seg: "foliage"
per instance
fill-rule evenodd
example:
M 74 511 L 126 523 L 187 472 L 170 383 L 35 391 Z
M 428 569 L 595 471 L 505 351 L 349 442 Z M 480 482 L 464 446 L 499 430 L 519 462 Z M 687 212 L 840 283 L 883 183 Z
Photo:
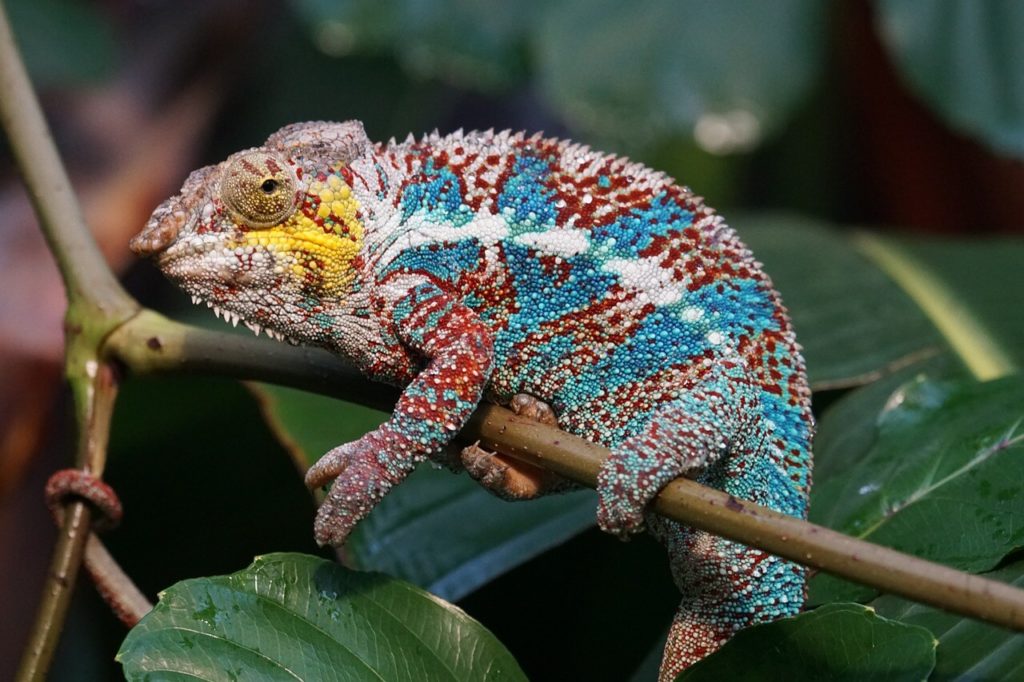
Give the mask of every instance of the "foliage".
M 924 679 L 934 667 L 936 641 L 927 629 L 880 617 L 871 609 L 858 604 L 834 603 L 777 623 L 749 628 L 736 636 L 719 651 L 677 677 L 680 682 L 696 682 L 702 680 L 757 680 L 828 679 L 836 682 L 872 679 L 910 682 Z M 755 658 L 759 664 L 755 667 L 748 664 Z
M 951 125 L 983 140 L 1000 152 L 1018 157 L 1024 156 L 1024 47 L 1020 40 L 1019 27 L 1024 25 L 1024 6 L 1011 2 L 978 3 L 966 0 L 881 0 L 878 15 L 881 35 L 911 88 Z
M 329 561 L 304 555 L 278 554 L 258 557 L 249 568 L 229 576 L 193 579 L 173 586 L 161 594 L 161 603 L 130 633 L 118 655 L 129 680 L 147 680 L 152 672 L 211 680 L 259 679 L 272 680 L 428 679 L 433 680 L 526 680 L 512 657 L 490 633 L 460 610 L 419 589 L 383 575 L 349 571 Z

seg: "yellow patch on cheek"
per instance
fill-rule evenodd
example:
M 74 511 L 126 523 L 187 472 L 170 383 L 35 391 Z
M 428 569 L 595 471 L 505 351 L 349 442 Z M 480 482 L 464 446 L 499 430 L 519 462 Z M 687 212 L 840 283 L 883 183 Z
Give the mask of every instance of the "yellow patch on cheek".
M 264 249 L 272 254 L 278 273 L 290 273 L 297 285 L 314 288 L 324 296 L 342 296 L 356 276 L 352 264 L 363 243 L 364 227 L 357 217 L 358 205 L 347 186 L 335 190 L 325 187 L 324 192 L 333 192 L 332 201 L 324 202 L 322 193 L 317 215 L 323 224 L 299 211 L 282 224 L 268 229 L 248 231 L 240 241 L 240 246 Z
M 349 187 L 340 180 L 337 175 L 329 175 L 326 181 L 313 183 L 309 189 L 309 194 L 316 197 L 319 202 L 316 215 L 324 221 L 325 229 L 330 229 L 337 234 L 342 235 L 351 232 L 352 226 L 358 224 L 358 214 L 359 206 Z

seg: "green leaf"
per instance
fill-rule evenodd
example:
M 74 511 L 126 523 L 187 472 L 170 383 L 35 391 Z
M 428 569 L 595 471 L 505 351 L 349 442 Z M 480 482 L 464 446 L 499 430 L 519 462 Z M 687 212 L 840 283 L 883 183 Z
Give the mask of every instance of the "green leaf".
M 458 608 L 408 584 L 377 574 L 353 572 L 323 559 L 301 554 L 272 554 L 256 558 L 252 566 L 231 575 L 183 581 L 164 591 L 155 609 L 130 631 L 117 656 L 129 680 L 197 678 L 207 680 L 526 680 L 516 661 L 489 631 Z
M 347 557 L 360 568 L 382 571 L 402 578 L 449 599 L 459 599 L 486 582 L 593 525 L 596 505 L 593 493 L 585 490 L 523 503 L 510 503 L 494 497 L 464 474 L 457 475 L 425 464 L 394 489 L 355 530 L 346 547 Z M 308 466 L 330 448 L 363 435 L 386 417 L 383 413 L 291 389 L 261 385 L 257 391 L 264 396 L 264 408 L 280 438 L 289 445 L 294 457 L 302 468 Z
M 1015 363 L 1017 367 L 1024 365 L 1024 315 L 1014 313 L 1019 307 L 1024 296 L 1024 281 L 1021 277 L 1021 264 L 1024 260 L 1024 240 L 1020 239 L 991 239 L 925 240 L 921 239 L 901 242 L 902 249 L 915 260 L 918 268 L 927 271 L 940 281 L 955 298 L 960 325 L 969 313 L 973 325 L 984 335 L 990 337 L 1007 362 Z
M 596 498 L 591 491 L 579 491 L 515 504 L 496 498 L 467 476 L 422 466 L 393 491 L 356 530 L 347 547 L 351 559 L 358 566 L 401 577 L 447 599 L 457 600 L 509 570 L 575 536 L 595 523 Z
M 874 418 L 874 426 L 865 418 L 871 413 L 865 409 L 861 423 L 846 424 L 846 428 L 872 427 L 877 435 L 874 444 L 859 458 L 825 466 L 833 474 L 817 482 L 812 494 L 810 520 L 852 535 L 965 570 L 977 572 L 991 568 L 1007 555 L 1024 544 L 1024 483 L 1019 474 L 1024 445 L 1021 424 L 1024 419 L 1024 382 L 1018 375 L 991 382 L 935 381 L 920 377 L 892 392 Z M 832 578 L 815 578 L 813 592 L 815 600 L 852 596 Z M 831 454 L 828 440 L 819 450 L 825 463 Z M 866 392 L 863 399 L 870 404 L 879 398 Z M 872 594 L 858 587 L 857 597 Z M 829 411 L 822 422 L 834 419 Z
M 928 628 L 938 639 L 937 660 L 932 679 L 1011 680 L 1024 678 L 1024 634 L 988 624 L 895 597 L 887 595 L 875 600 L 872 604 L 880 615 L 909 624 Z M 985 574 L 986 578 L 998 580 L 1024 589 L 1024 561 L 1018 561 L 1005 568 Z
M 536 37 L 537 62 L 544 93 L 572 124 L 601 135 L 634 140 L 674 132 L 694 135 L 703 147 L 720 152 L 749 150 L 783 125 L 817 79 L 823 56 L 825 4 L 811 0 L 765 3 L 754 0 L 714 3 L 693 0 L 651 0 L 640 5 L 612 0 L 568 0 L 550 5 Z
M 977 137 L 998 151 L 1024 158 L 1024 46 L 1020 30 L 1024 23 L 1024 5 L 1017 2 L 977 2 L 972 0 L 881 0 L 875 8 L 880 33 L 898 68 L 911 87 L 927 104 L 953 127 Z
M 720 649 L 682 673 L 675 679 L 688 682 L 730 680 L 816 680 L 845 681 L 876 680 L 917 682 L 927 678 L 935 663 L 935 641 L 928 629 L 883 618 L 869 608 L 856 604 L 831 604 L 807 613 L 743 630 Z
M 847 476 L 867 454 L 878 440 L 877 423 L 881 412 L 886 409 L 892 395 L 909 382 L 924 376 L 971 381 L 966 372 L 956 366 L 950 354 L 943 354 L 909 365 L 855 390 L 846 393 L 827 408 L 818 423 L 814 443 L 814 480 L 816 487 Z
M 1015 275 L 1016 266 L 1000 271 L 994 268 L 990 258 L 972 259 L 975 266 L 984 269 L 989 276 L 982 279 L 984 286 L 978 286 L 976 277 L 950 279 L 947 273 L 929 267 L 912 253 L 911 244 L 905 244 L 873 235 L 862 234 L 856 237 L 856 244 L 860 250 L 888 274 L 920 307 L 976 379 L 987 380 L 1002 377 L 1016 370 L 1017 364 L 1002 341 L 994 333 L 994 329 L 983 322 L 965 302 L 967 292 L 972 292 L 975 299 L 982 291 L 985 298 L 993 296 L 999 286 L 1005 286 L 1011 291 L 1019 290 L 1019 278 Z M 948 255 L 965 260 L 971 243 L 957 243 L 957 253 Z M 1011 246 L 1006 250 L 1020 252 L 1021 242 L 1006 242 Z
M 766 214 L 756 215 L 739 214 L 729 220 L 774 280 L 790 313 L 807 361 L 809 376 L 816 389 L 867 383 L 907 365 L 950 351 L 981 380 L 1006 375 L 1024 364 L 1024 316 L 1005 314 L 1017 306 L 1023 294 L 1018 267 L 1024 260 L 1024 242 L 1019 239 L 989 240 L 983 243 L 967 240 L 891 240 L 868 234 L 843 232 L 802 217 Z
M 747 0 L 727 4 L 669 0 L 649 0 L 642 8 L 612 1 L 563 0 L 559 3 L 445 0 L 437 2 L 349 0 L 342 2 L 304 0 L 298 4 L 322 50 L 335 56 L 355 51 L 391 50 L 412 73 L 487 89 L 523 80 L 528 63 L 535 64 L 545 96 L 572 124 L 595 133 L 630 140 L 632 144 L 667 133 L 694 135 L 703 147 L 716 152 L 748 150 L 783 125 L 817 80 L 823 56 L 825 6 L 812 0 L 787 0 L 770 4 Z

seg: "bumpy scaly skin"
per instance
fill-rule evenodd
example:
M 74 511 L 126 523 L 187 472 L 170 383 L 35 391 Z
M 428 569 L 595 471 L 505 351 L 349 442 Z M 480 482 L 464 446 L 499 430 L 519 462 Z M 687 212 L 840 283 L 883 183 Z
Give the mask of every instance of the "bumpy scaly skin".
M 374 378 L 406 386 L 391 419 L 377 430 L 329 452 L 306 476 L 311 487 L 335 482 L 315 522 L 318 542 L 337 544 L 416 463 L 441 451 L 483 397 L 503 404 L 522 393 L 549 404 L 562 428 L 607 446 L 614 452 L 599 477 L 599 524 L 622 537 L 646 525 L 666 544 L 683 601 L 672 630 L 661 675 L 666 678 L 715 649 L 741 627 L 796 612 L 803 600 L 804 573 L 792 563 L 644 513 L 645 506 L 668 481 L 681 474 L 795 516 L 806 515 L 812 422 L 802 359 L 778 294 L 731 229 L 686 188 L 638 164 L 564 141 L 506 133 L 460 133 L 379 145 L 369 143 L 359 122 L 297 124 L 277 132 L 264 145 L 192 174 L 179 196 L 162 204 L 133 246 L 138 253 L 155 254 L 162 269 L 193 295 L 257 330 L 334 350 Z

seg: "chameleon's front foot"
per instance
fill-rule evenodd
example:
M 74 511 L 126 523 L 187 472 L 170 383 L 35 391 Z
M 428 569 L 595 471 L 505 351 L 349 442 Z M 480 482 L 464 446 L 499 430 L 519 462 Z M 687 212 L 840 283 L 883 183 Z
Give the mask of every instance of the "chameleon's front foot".
M 343 544 L 356 524 L 369 513 L 391 488 L 404 478 L 406 471 L 393 471 L 381 463 L 379 451 L 365 438 L 333 448 L 309 469 L 305 477 L 305 485 L 312 490 L 324 487 L 335 481 L 318 511 L 314 526 L 315 539 L 320 546 L 328 545 L 339 546 Z

